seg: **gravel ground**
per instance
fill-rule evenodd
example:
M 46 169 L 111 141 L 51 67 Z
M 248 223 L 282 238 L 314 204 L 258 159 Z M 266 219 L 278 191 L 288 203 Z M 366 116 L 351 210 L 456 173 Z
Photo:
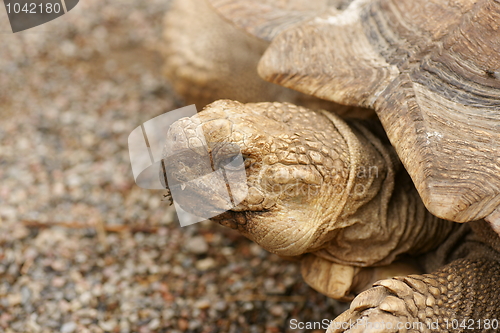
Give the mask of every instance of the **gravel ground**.
M 67 15 L 40 27 L 12 35 L 4 13 L 0 14 L 0 35 L 2 39 L 0 56 L 0 332 L 302 332 L 290 329 L 290 319 L 309 322 L 335 318 L 342 306 L 310 289 L 301 279 L 298 266 L 269 253 L 229 229 L 207 222 L 181 228 L 172 209 L 162 199 L 163 192 L 140 189 L 134 184 L 127 149 L 128 133 L 141 123 L 165 112 L 182 106 L 160 74 L 161 58 L 156 50 L 161 40 L 162 15 L 169 8 L 166 0 L 133 1 L 84 0 Z

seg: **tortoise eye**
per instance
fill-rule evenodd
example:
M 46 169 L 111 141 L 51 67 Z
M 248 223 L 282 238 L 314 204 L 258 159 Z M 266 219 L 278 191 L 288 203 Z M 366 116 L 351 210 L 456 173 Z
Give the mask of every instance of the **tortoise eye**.
M 236 154 L 238 155 L 231 156 L 222 160 L 221 159 L 220 166 L 222 168 L 224 168 L 228 170 L 238 170 L 244 167 L 245 157 L 240 154 Z

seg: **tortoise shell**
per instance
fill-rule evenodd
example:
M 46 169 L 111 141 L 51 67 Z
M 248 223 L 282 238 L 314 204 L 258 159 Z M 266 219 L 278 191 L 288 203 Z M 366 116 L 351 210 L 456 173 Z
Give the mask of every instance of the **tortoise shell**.
M 436 216 L 459 222 L 471 221 L 486 217 L 491 222 L 500 224 L 500 172 L 500 0 L 401 0 L 309 1 L 297 0 L 285 1 L 211 0 L 213 6 L 225 17 L 252 34 L 272 42 L 259 63 L 259 74 L 266 80 L 321 98 L 343 104 L 374 108 L 391 142 L 412 178 L 427 208 Z

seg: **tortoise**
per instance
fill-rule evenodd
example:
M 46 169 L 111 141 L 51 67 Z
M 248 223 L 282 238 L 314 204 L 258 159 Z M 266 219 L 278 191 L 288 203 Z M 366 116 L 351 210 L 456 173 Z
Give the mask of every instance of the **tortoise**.
M 177 121 L 168 131 L 164 156 L 168 172 L 182 164 L 190 179 L 203 175 L 196 162 L 210 155 L 214 166 L 246 171 L 248 195 L 240 204 L 212 219 L 239 231 L 271 252 L 282 256 L 300 258 L 304 278 L 312 287 L 336 299 L 353 300 L 349 309 L 332 322 L 328 332 L 360 332 L 494 331 L 498 328 L 500 285 L 500 149 L 500 2 L 493 0 L 424 0 L 417 3 L 406 0 L 386 0 L 322 1 L 312 4 L 300 0 L 285 2 L 230 0 L 213 0 L 212 4 L 224 17 L 253 35 L 271 42 L 258 64 L 259 74 L 266 80 L 333 102 L 374 109 L 379 119 L 359 120 L 341 118 L 334 113 L 286 103 L 270 102 L 244 104 L 229 100 L 215 101 L 194 117 Z M 214 207 L 223 204 L 216 185 L 185 182 L 184 187 L 191 201 L 184 206 L 189 210 L 192 203 Z M 203 135 L 208 145 L 202 149 L 191 144 Z M 244 158 L 244 163 L 237 162 L 232 145 L 237 145 Z M 182 153 L 177 161 L 170 158 L 172 152 Z M 184 160 L 182 152 L 197 151 Z M 367 327 L 367 323 L 376 323 L 376 327 Z

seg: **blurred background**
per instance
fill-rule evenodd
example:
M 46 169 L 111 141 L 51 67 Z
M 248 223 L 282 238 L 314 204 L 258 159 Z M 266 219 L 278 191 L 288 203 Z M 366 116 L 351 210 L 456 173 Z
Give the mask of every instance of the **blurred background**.
M 162 43 L 163 18 L 169 7 L 169 0 L 130 1 L 82 0 L 71 12 L 42 26 L 12 34 L 5 12 L 0 15 L 0 250 L 0 332 L 255 332 L 321 332 L 325 330 L 290 330 L 290 320 L 309 322 L 333 319 L 342 310 L 338 304 L 311 289 L 302 281 L 299 266 L 268 253 L 231 230 L 207 221 L 181 229 L 174 211 L 163 198 L 163 191 L 144 190 L 136 186 L 133 180 L 127 148 L 127 137 L 133 129 L 149 119 L 183 105 L 161 73 L 162 58 L 158 50 Z

